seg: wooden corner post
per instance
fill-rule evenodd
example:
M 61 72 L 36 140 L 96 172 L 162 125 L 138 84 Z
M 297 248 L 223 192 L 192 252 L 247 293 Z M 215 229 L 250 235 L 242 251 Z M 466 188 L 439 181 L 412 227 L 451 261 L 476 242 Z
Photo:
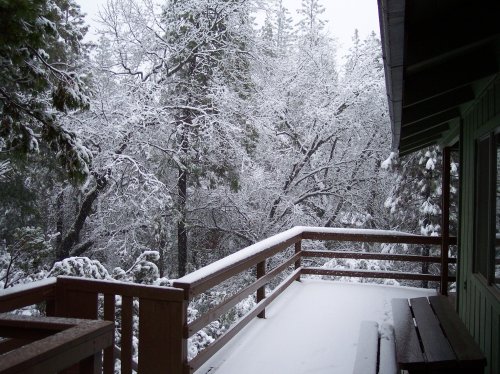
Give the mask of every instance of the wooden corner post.
M 139 315 L 139 339 L 141 343 L 139 346 L 139 373 L 180 373 L 187 373 L 187 338 L 186 334 L 187 326 L 187 308 L 188 302 L 183 299 L 184 291 L 179 289 L 179 299 L 175 300 L 163 300 L 143 298 L 140 299 Z
M 64 278 L 57 278 L 56 289 L 56 294 L 55 303 L 49 306 L 50 313 L 59 317 L 89 319 L 96 320 L 98 312 L 98 294 L 89 289 L 76 286 L 77 282 L 85 283 L 84 281 Z M 102 359 L 101 354 L 98 353 L 81 361 L 69 368 L 62 371 L 61 373 L 68 374 L 76 373 L 83 374 L 94 374 L 101 371 Z
M 448 261 L 449 239 L 449 225 L 450 203 L 450 184 L 451 180 L 450 175 L 450 164 L 451 160 L 449 147 L 443 148 L 442 173 L 442 228 L 441 259 L 441 273 L 440 290 L 442 295 L 448 295 Z

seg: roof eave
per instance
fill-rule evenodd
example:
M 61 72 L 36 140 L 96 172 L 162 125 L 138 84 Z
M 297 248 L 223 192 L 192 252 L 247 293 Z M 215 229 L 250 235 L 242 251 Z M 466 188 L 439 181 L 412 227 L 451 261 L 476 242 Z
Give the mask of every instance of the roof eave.
M 403 91 L 403 82 L 405 23 L 405 0 L 378 0 L 379 14 L 383 56 L 385 75 L 392 132 L 392 149 L 395 150 L 399 149 L 401 133 L 401 127 Z

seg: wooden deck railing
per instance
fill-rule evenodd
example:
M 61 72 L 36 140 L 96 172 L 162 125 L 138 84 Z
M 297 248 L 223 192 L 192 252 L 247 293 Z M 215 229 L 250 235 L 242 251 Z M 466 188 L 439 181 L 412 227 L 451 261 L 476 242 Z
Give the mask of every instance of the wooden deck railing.
M 448 276 L 448 264 L 456 261 L 456 259 L 448 259 L 448 245 L 456 244 L 456 238 L 426 237 L 398 232 L 378 230 L 296 227 L 257 243 L 216 262 L 174 281 L 174 287 L 184 289 L 186 300 L 191 300 L 205 291 L 243 272 L 255 267 L 256 278 L 254 282 L 239 291 L 187 325 L 185 338 L 189 337 L 218 318 L 251 294 L 256 293 L 257 304 L 251 311 L 232 326 L 220 337 L 187 363 L 186 372 L 194 372 L 221 348 L 256 316 L 265 317 L 265 308 L 295 280 L 299 280 L 302 273 L 319 275 L 438 281 L 441 285 L 441 292 L 446 293 L 449 282 L 455 281 L 455 277 Z M 310 257 L 372 259 L 393 261 L 438 263 L 447 270 L 438 275 L 412 273 L 363 270 L 336 270 L 314 267 L 302 267 L 301 259 Z M 441 257 L 358 252 L 320 251 L 302 250 L 302 240 L 314 240 L 347 242 L 412 244 L 441 246 Z M 293 254 L 271 270 L 266 273 L 266 260 L 294 245 Z M 264 286 L 293 265 L 293 270 L 276 288 L 266 295 Z
M 114 326 L 112 322 L 77 319 L 46 317 L 31 317 L 7 314 L 0 314 L 0 330 L 3 338 L 0 342 L 0 373 L 55 373 L 65 369 L 74 364 L 78 365 L 82 372 L 96 373 L 101 371 L 100 366 L 96 368 L 96 364 L 100 364 L 100 358 L 102 350 L 113 346 Z
M 105 281 L 66 277 L 59 277 L 35 283 L 29 287 L 11 288 L 0 295 L 0 313 L 44 302 L 47 316 L 68 317 L 95 320 L 101 318 L 119 325 L 120 342 L 116 347 L 110 346 L 104 350 L 102 366 L 104 374 L 114 374 L 115 359 L 120 359 L 121 374 L 129 374 L 133 371 L 144 373 L 158 373 L 164 369 L 170 373 L 182 373 L 187 346 L 182 334 L 186 321 L 187 302 L 185 302 L 183 290 L 169 287 L 157 287 L 110 281 Z M 139 337 L 138 352 L 134 353 L 133 329 L 134 325 L 134 310 L 138 307 L 138 325 Z M 80 367 L 79 373 L 94 373 L 92 364 L 88 364 L 84 367 Z M 138 362 L 134 361 L 133 356 L 138 356 Z M 61 360 L 65 359 L 62 353 Z
M 192 373 L 210 358 L 255 317 L 264 317 L 266 307 L 294 281 L 299 280 L 302 274 L 439 281 L 443 294 L 454 277 L 448 276 L 448 264 L 457 260 L 448 258 L 448 245 L 456 244 L 456 238 L 425 237 L 391 231 L 296 227 L 243 249 L 225 258 L 174 281 L 173 287 L 156 287 L 109 281 L 98 281 L 65 277 L 42 282 L 38 285 L 19 290 L 15 288 L 0 295 L 0 313 L 41 302 L 46 302 L 47 316 L 98 319 L 101 297 L 103 312 L 101 318 L 119 324 L 120 343 L 118 349 L 108 348 L 104 350 L 103 373 L 112 374 L 116 357 L 120 351 L 121 374 L 129 374 L 133 370 L 141 373 Z M 362 270 L 339 270 L 303 266 L 302 258 L 347 258 L 415 262 L 439 263 L 444 270 L 440 275 Z M 364 252 L 324 251 L 302 250 L 303 240 L 323 240 L 343 242 L 416 244 L 442 247 L 440 257 Z M 256 305 L 221 336 L 191 360 L 187 359 L 187 339 L 220 317 L 252 294 L 256 295 Z M 241 273 L 249 270 L 255 271 L 255 280 L 193 321 L 187 322 L 187 305 L 193 298 Z M 132 332 L 134 323 L 138 323 L 138 353 L 134 355 L 134 349 Z M 268 270 L 267 261 L 278 254 L 284 259 L 277 265 Z M 266 294 L 266 285 L 277 280 L 283 279 L 274 289 Z M 120 317 L 115 321 L 117 308 L 116 295 L 121 297 Z M 133 317 L 133 309 L 138 307 L 138 319 Z M 134 362 L 133 356 L 138 357 L 138 362 Z

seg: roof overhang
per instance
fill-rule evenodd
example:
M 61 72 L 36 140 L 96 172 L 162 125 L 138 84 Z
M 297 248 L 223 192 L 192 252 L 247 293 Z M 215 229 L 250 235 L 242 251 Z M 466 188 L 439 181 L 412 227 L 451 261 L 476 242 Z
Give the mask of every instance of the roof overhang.
M 379 15 L 389 108 L 392 123 L 393 149 L 406 154 L 433 144 L 449 145 L 457 141 L 461 116 L 486 85 L 499 72 L 500 50 L 500 0 L 420 0 L 416 1 L 394 0 L 378 0 Z

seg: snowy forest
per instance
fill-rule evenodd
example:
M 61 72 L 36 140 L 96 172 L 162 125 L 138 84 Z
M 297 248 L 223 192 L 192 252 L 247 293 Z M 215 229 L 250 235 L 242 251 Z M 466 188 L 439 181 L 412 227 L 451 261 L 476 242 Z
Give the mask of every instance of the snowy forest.
M 108 0 L 101 10 L 98 42 L 83 42 L 89 26 L 75 0 L 9 0 L 0 2 L 0 287 L 5 288 L 61 274 L 162 285 L 251 244 L 296 225 L 307 226 L 391 229 L 426 235 L 440 235 L 441 209 L 441 151 L 436 146 L 401 158 L 391 152 L 391 136 L 380 39 L 373 33 L 363 38 L 355 32 L 345 58 L 337 56 L 336 40 L 327 33 L 321 0 L 304 0 L 296 15 L 287 10 L 281 0 L 266 3 L 264 21 L 257 23 L 255 13 L 263 5 L 251 0 L 150 0 Z M 324 264 L 332 268 L 388 268 L 375 261 L 338 259 Z M 376 249 L 394 253 L 429 254 L 429 249 L 391 244 Z M 451 232 L 456 229 L 456 199 L 452 198 Z M 458 164 L 452 161 L 452 177 L 458 174 Z M 328 243 L 312 243 L 319 249 L 328 249 Z

